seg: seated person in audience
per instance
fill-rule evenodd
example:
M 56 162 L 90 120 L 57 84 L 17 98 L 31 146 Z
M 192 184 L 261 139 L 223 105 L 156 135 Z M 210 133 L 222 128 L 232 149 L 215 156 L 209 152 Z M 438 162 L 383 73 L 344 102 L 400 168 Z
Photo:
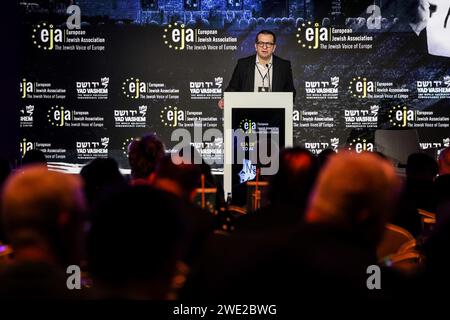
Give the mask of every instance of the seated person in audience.
M 305 219 L 308 224 L 319 224 L 323 223 L 333 225 L 338 229 L 347 230 L 360 235 L 364 242 L 373 246 L 379 242 L 384 231 L 384 227 L 400 192 L 400 183 L 391 163 L 378 155 L 369 152 L 358 154 L 344 152 L 335 155 L 329 159 L 320 173 L 311 195 L 308 206 Z
M 338 293 L 347 291 L 352 296 L 371 297 L 366 285 L 367 276 L 366 271 L 367 266 L 377 264 L 376 249 L 383 236 L 386 224 L 396 205 L 400 192 L 400 182 L 391 163 L 376 154 L 368 153 L 357 154 L 347 153 L 340 153 L 335 156 L 331 157 L 320 174 L 312 194 L 305 218 L 308 225 L 303 235 L 299 233 L 299 239 L 307 240 L 309 244 L 303 254 L 303 258 L 307 262 L 305 280 L 313 292 L 319 296 L 321 290 L 325 290 L 330 286 L 329 297 L 334 296 L 330 292 Z M 383 289 L 388 287 L 385 280 Z M 308 274 L 313 276 L 308 279 Z
M 154 174 L 151 179 L 152 185 L 156 188 L 170 193 L 181 199 L 184 206 L 183 215 L 188 225 L 189 239 L 187 246 L 187 253 L 184 260 L 188 265 L 192 265 L 200 253 L 208 237 L 212 234 L 214 224 L 213 217 L 211 213 L 198 207 L 193 201 L 196 194 L 196 188 L 200 188 L 201 170 L 201 164 L 193 164 L 191 158 L 186 155 L 182 157 L 175 155 L 166 155 L 159 163 Z
M 415 153 L 408 157 L 406 169 L 406 181 L 398 207 L 392 219 L 392 223 L 400 226 L 408 230 L 415 237 L 421 236 L 421 222 L 417 209 L 422 209 L 431 212 L 436 212 L 436 205 L 435 178 L 438 172 L 438 166 L 436 161 L 431 157 L 423 153 Z
M 80 174 L 84 182 L 84 188 L 87 200 L 90 206 L 94 205 L 103 194 L 114 188 L 119 188 L 125 184 L 126 182 L 119 169 L 117 162 L 111 158 L 103 159 L 99 158 L 93 160 L 82 168 Z
M 94 211 L 92 225 L 88 237 L 88 261 L 89 269 L 93 278 L 93 297 L 100 299 L 147 299 L 164 300 L 168 298 L 171 291 L 173 279 L 176 271 L 176 265 L 182 254 L 182 246 L 184 234 L 184 226 L 177 200 L 169 194 L 145 185 L 127 187 L 120 191 L 115 191 L 101 201 Z
M 450 205 L 440 207 L 439 215 L 437 218 L 437 223 L 431 235 L 428 237 L 423 245 L 423 251 L 426 257 L 425 269 L 420 284 L 423 285 L 417 289 L 423 302 L 426 299 L 431 302 L 441 301 L 443 292 L 446 292 L 450 286 L 450 276 L 449 272 L 450 260 Z
M 302 221 L 307 200 L 316 177 L 317 171 L 317 159 L 308 151 L 300 147 L 284 149 L 280 154 L 278 172 L 270 179 L 269 194 L 270 205 L 240 218 L 237 222 L 236 227 L 236 231 L 262 231 L 268 228 L 283 227 L 289 227 Z
M 316 301 L 350 301 L 354 303 L 362 299 L 380 298 L 373 291 L 369 291 L 366 284 L 368 276 L 366 272 L 368 266 L 377 264 L 376 248 L 384 232 L 385 224 L 388 220 L 400 191 L 399 181 L 391 164 L 377 155 L 369 153 L 359 154 L 339 153 L 329 159 L 319 176 L 311 195 L 305 218 L 306 223 L 298 226 L 296 230 L 271 231 L 255 234 L 233 234 L 226 237 L 216 237 L 209 242 L 203 258 L 188 280 L 182 294 L 183 298 L 194 300 L 218 301 L 251 297 L 255 299 L 294 299 L 299 302 Z M 380 294 L 392 297 L 389 289 L 391 276 L 383 272 L 383 290 Z M 308 307 L 304 302 L 301 307 Z
M 49 171 L 45 166 L 28 166 L 21 171 L 12 175 L 6 182 L 2 196 L 2 216 L 7 239 L 13 250 L 13 264 L 5 267 L 0 272 L 0 297 L 11 299 L 27 298 L 34 299 L 60 299 L 78 297 L 83 290 L 68 290 L 66 283 L 67 279 L 66 268 L 70 265 L 80 265 L 82 254 L 82 240 L 83 214 L 85 203 L 80 179 L 76 176 Z
M 435 179 L 439 171 L 437 161 L 428 155 L 423 153 L 417 153 L 415 154 L 411 154 L 408 158 L 406 169 L 406 182 L 407 192 L 411 194 L 411 199 L 415 201 L 416 207 L 427 210 L 432 212 L 435 211 L 434 184 Z
M 148 134 L 137 140 L 133 140 L 129 147 L 128 154 L 129 163 L 131 168 L 132 184 L 147 184 L 150 176 L 154 171 L 158 162 L 164 155 L 165 149 L 163 144 L 159 138 L 154 134 Z

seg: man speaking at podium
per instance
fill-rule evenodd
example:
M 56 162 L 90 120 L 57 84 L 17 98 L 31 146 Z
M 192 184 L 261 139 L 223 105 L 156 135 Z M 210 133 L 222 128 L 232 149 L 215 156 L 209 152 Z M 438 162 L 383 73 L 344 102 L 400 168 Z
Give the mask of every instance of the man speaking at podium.
M 272 31 L 266 30 L 262 30 L 256 35 L 255 46 L 256 54 L 245 58 L 239 59 L 228 86 L 224 91 L 231 92 L 293 92 L 295 100 L 296 91 L 293 82 L 292 70 L 290 61 L 278 57 L 273 54 L 276 48 L 276 36 Z M 224 102 L 222 98 L 218 103 L 219 108 L 224 108 Z

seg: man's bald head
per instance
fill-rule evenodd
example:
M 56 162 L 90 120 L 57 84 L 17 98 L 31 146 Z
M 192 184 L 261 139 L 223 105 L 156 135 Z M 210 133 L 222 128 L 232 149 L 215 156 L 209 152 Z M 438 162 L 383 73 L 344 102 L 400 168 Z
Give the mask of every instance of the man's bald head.
M 17 172 L 8 178 L 4 186 L 2 197 L 2 212 L 6 234 L 14 250 L 19 251 L 24 248 L 36 246 L 37 242 L 41 245 L 45 243 L 60 262 L 64 262 L 72 252 L 67 252 L 72 249 L 81 227 L 81 215 L 85 205 L 81 179 L 77 176 L 50 171 L 44 166 L 34 165 Z
M 388 161 L 373 153 L 365 153 L 359 154 L 343 152 L 331 157 L 322 170 L 313 191 L 306 217 L 307 222 L 331 224 L 363 234 L 372 242 L 377 242 L 380 238 L 393 207 L 396 195 L 399 190 L 399 181 L 392 166 Z

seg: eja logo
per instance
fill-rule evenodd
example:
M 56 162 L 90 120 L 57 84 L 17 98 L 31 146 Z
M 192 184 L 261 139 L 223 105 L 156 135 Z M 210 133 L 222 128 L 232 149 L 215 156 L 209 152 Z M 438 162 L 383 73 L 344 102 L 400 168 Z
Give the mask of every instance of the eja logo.
M 189 28 L 185 28 L 185 24 L 178 25 L 178 22 L 173 24 L 169 24 L 164 30 L 163 38 L 166 45 L 170 48 L 177 50 L 184 50 L 186 43 L 194 42 L 196 38 L 196 33 L 194 29 Z
M 38 48 L 46 50 L 54 50 L 56 44 L 62 43 L 66 41 L 67 29 L 55 28 L 53 24 L 44 22 L 43 22 L 33 27 L 32 36 L 33 44 L 37 46 Z M 76 29 L 81 29 L 81 11 L 79 6 L 75 5 L 72 5 L 67 8 L 66 13 L 71 15 L 67 18 L 66 25 L 69 30 Z
M 148 89 L 148 84 L 145 82 L 141 82 L 139 78 L 135 78 L 131 77 L 133 78 L 128 78 L 123 82 L 122 87 L 123 94 L 128 98 L 135 99 L 141 98 L 141 94 L 143 94 L 147 93 Z
M 245 119 L 241 121 L 239 126 L 246 134 L 250 134 L 257 129 L 256 123 L 250 119 Z
M 296 36 L 298 40 L 297 41 L 303 48 L 314 49 L 318 49 L 321 43 L 328 42 L 331 38 L 331 29 L 324 27 L 320 27 L 320 23 L 313 23 L 309 21 L 302 24 L 301 28 L 298 28 L 298 32 Z
M 33 43 L 39 48 L 46 50 L 54 50 L 54 45 L 60 43 L 64 42 L 64 30 L 58 28 L 54 28 L 53 24 L 48 24 L 44 22 L 44 23 L 36 25 L 33 29 L 32 34 Z
M 181 122 L 185 121 L 185 112 L 182 110 L 180 110 L 176 107 L 168 106 L 161 110 L 160 118 L 162 123 L 166 126 L 173 127 L 177 127 Z
M 408 110 L 408 107 L 406 106 L 397 105 L 392 108 L 389 112 L 389 121 L 392 126 L 397 127 L 405 127 L 409 124 L 407 123 L 413 121 L 416 119 L 415 111 L 413 110 Z
M 26 137 L 25 139 L 24 137 L 23 139 L 20 143 L 20 153 L 22 156 L 23 157 L 27 151 L 31 150 L 35 148 L 35 144 L 32 142 L 27 141 Z
M 374 150 L 374 144 L 370 142 L 369 143 L 366 139 L 356 138 L 357 139 L 353 139 L 349 144 L 348 150 L 350 151 L 354 151 L 357 153 L 361 153 L 366 151 L 373 152 Z
M 362 98 L 367 98 L 368 94 L 370 94 L 374 93 L 376 89 L 376 85 L 375 82 L 371 81 L 364 77 L 360 77 L 354 78 L 352 79 L 349 84 L 349 89 L 350 95 L 351 93 L 353 97 Z
M 21 97 L 22 99 L 26 98 L 28 93 L 33 93 L 35 89 L 35 87 L 34 83 L 25 79 L 23 79 L 21 83 L 20 81 L 20 89 Z
M 47 117 L 49 122 L 52 126 L 61 127 L 65 126 L 65 125 L 67 121 L 72 121 L 73 117 L 72 111 L 68 110 L 67 110 L 62 106 L 53 106 L 55 107 L 51 107 L 48 111 Z

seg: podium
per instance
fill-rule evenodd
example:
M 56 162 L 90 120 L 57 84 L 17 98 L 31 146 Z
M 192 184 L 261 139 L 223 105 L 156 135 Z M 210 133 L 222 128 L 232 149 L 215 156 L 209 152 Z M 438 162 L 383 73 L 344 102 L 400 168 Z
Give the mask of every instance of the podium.
M 278 159 L 280 149 L 293 146 L 293 92 L 224 92 L 224 186 L 225 198 L 233 193 L 233 186 L 249 181 L 254 181 L 256 177 L 256 168 L 261 169 L 261 175 L 266 177 L 275 174 L 278 170 Z

